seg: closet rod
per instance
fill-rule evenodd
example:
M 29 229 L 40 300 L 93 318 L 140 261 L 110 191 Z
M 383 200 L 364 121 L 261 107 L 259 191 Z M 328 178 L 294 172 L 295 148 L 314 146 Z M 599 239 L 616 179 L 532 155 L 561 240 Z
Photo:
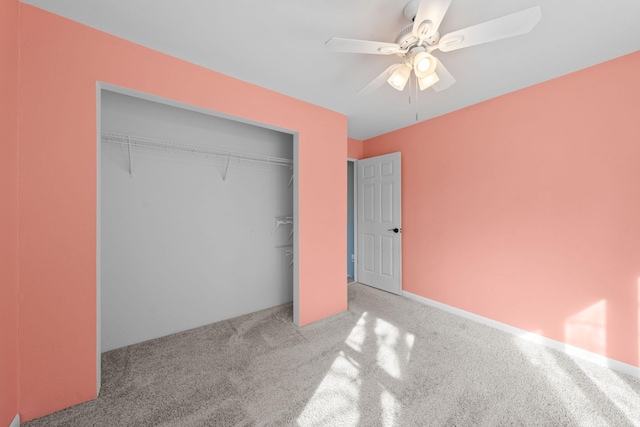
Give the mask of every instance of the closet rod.
M 210 147 L 186 144 L 152 138 L 108 132 L 102 132 L 101 137 L 103 142 L 118 144 L 137 147 L 145 147 L 166 150 L 188 152 L 198 154 L 220 156 L 254 162 L 275 165 L 292 167 L 292 159 L 275 157 L 243 152 L 224 150 Z

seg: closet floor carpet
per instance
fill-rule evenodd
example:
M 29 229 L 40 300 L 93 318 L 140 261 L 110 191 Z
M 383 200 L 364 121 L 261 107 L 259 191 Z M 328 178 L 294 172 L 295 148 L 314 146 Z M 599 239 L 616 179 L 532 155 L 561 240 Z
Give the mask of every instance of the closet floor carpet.
M 592 364 L 437 309 L 356 283 L 349 286 L 349 311 L 298 329 L 292 322 L 292 304 L 284 305 L 102 354 L 102 388 L 99 398 L 24 424 L 28 426 L 414 426 L 585 425 L 640 426 L 640 380 Z

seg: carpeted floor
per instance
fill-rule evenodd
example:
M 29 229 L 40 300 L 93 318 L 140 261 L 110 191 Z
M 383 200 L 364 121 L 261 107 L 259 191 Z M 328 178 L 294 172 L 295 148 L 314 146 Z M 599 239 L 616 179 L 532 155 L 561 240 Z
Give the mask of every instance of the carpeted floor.
M 102 360 L 103 384 L 99 398 L 24 424 L 30 426 L 443 426 L 640 426 L 640 380 L 583 361 L 428 306 L 358 284 L 349 285 L 349 311 L 302 328 L 292 325 L 292 304 L 285 305 L 105 353 Z

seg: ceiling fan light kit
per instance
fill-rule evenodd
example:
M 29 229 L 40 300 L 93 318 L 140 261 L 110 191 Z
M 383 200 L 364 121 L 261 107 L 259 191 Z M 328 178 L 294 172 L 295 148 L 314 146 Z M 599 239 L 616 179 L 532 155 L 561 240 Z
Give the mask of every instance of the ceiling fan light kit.
M 437 65 L 437 59 L 428 53 L 423 51 L 415 55 L 410 62 L 401 63 L 391 74 L 387 81 L 393 88 L 400 91 L 404 90 L 407 83 L 411 76 L 411 70 L 415 74 L 420 90 L 424 90 L 430 87 L 439 81 L 439 77 L 435 72 Z
M 326 47 L 335 52 L 376 54 L 381 55 L 390 55 L 395 54 L 402 58 L 402 62 L 389 67 L 360 90 L 358 94 L 370 94 L 386 81 L 395 89 L 403 91 L 413 70 L 421 90 L 431 87 L 437 92 L 446 89 L 455 83 L 455 79 L 438 58 L 430 53 L 435 51 L 446 52 L 528 33 L 535 27 L 541 18 L 541 10 L 538 6 L 488 21 L 440 36 L 440 25 L 449 7 L 452 0 L 412 0 L 403 9 L 404 15 L 414 22 L 401 30 L 394 43 L 350 39 L 332 38 L 326 42 Z

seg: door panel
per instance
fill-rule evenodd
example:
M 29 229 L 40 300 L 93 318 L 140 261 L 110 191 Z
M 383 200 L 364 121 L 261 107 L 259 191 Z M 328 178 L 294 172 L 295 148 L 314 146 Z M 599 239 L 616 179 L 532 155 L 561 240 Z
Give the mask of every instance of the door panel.
M 362 246 L 364 255 L 364 259 L 363 268 L 365 272 L 371 273 L 375 272 L 375 263 L 374 259 L 375 255 L 374 247 L 375 245 L 375 236 L 371 234 L 363 234 Z
M 381 219 L 382 223 L 389 225 L 393 223 L 394 218 L 393 211 L 393 183 L 381 183 Z
M 393 265 L 393 249 L 394 237 L 388 236 L 381 236 L 381 269 L 380 274 L 387 277 L 393 277 L 394 270 Z
M 363 189 L 364 205 L 364 211 L 363 209 L 364 214 L 363 221 L 370 222 L 368 223 L 373 223 L 375 219 L 374 216 L 374 203 L 375 203 L 374 199 L 375 185 L 364 185 Z
M 401 171 L 400 152 L 357 161 L 358 180 L 357 203 L 358 281 L 365 284 L 390 292 L 399 294 L 401 290 L 401 248 L 402 242 L 401 225 Z

